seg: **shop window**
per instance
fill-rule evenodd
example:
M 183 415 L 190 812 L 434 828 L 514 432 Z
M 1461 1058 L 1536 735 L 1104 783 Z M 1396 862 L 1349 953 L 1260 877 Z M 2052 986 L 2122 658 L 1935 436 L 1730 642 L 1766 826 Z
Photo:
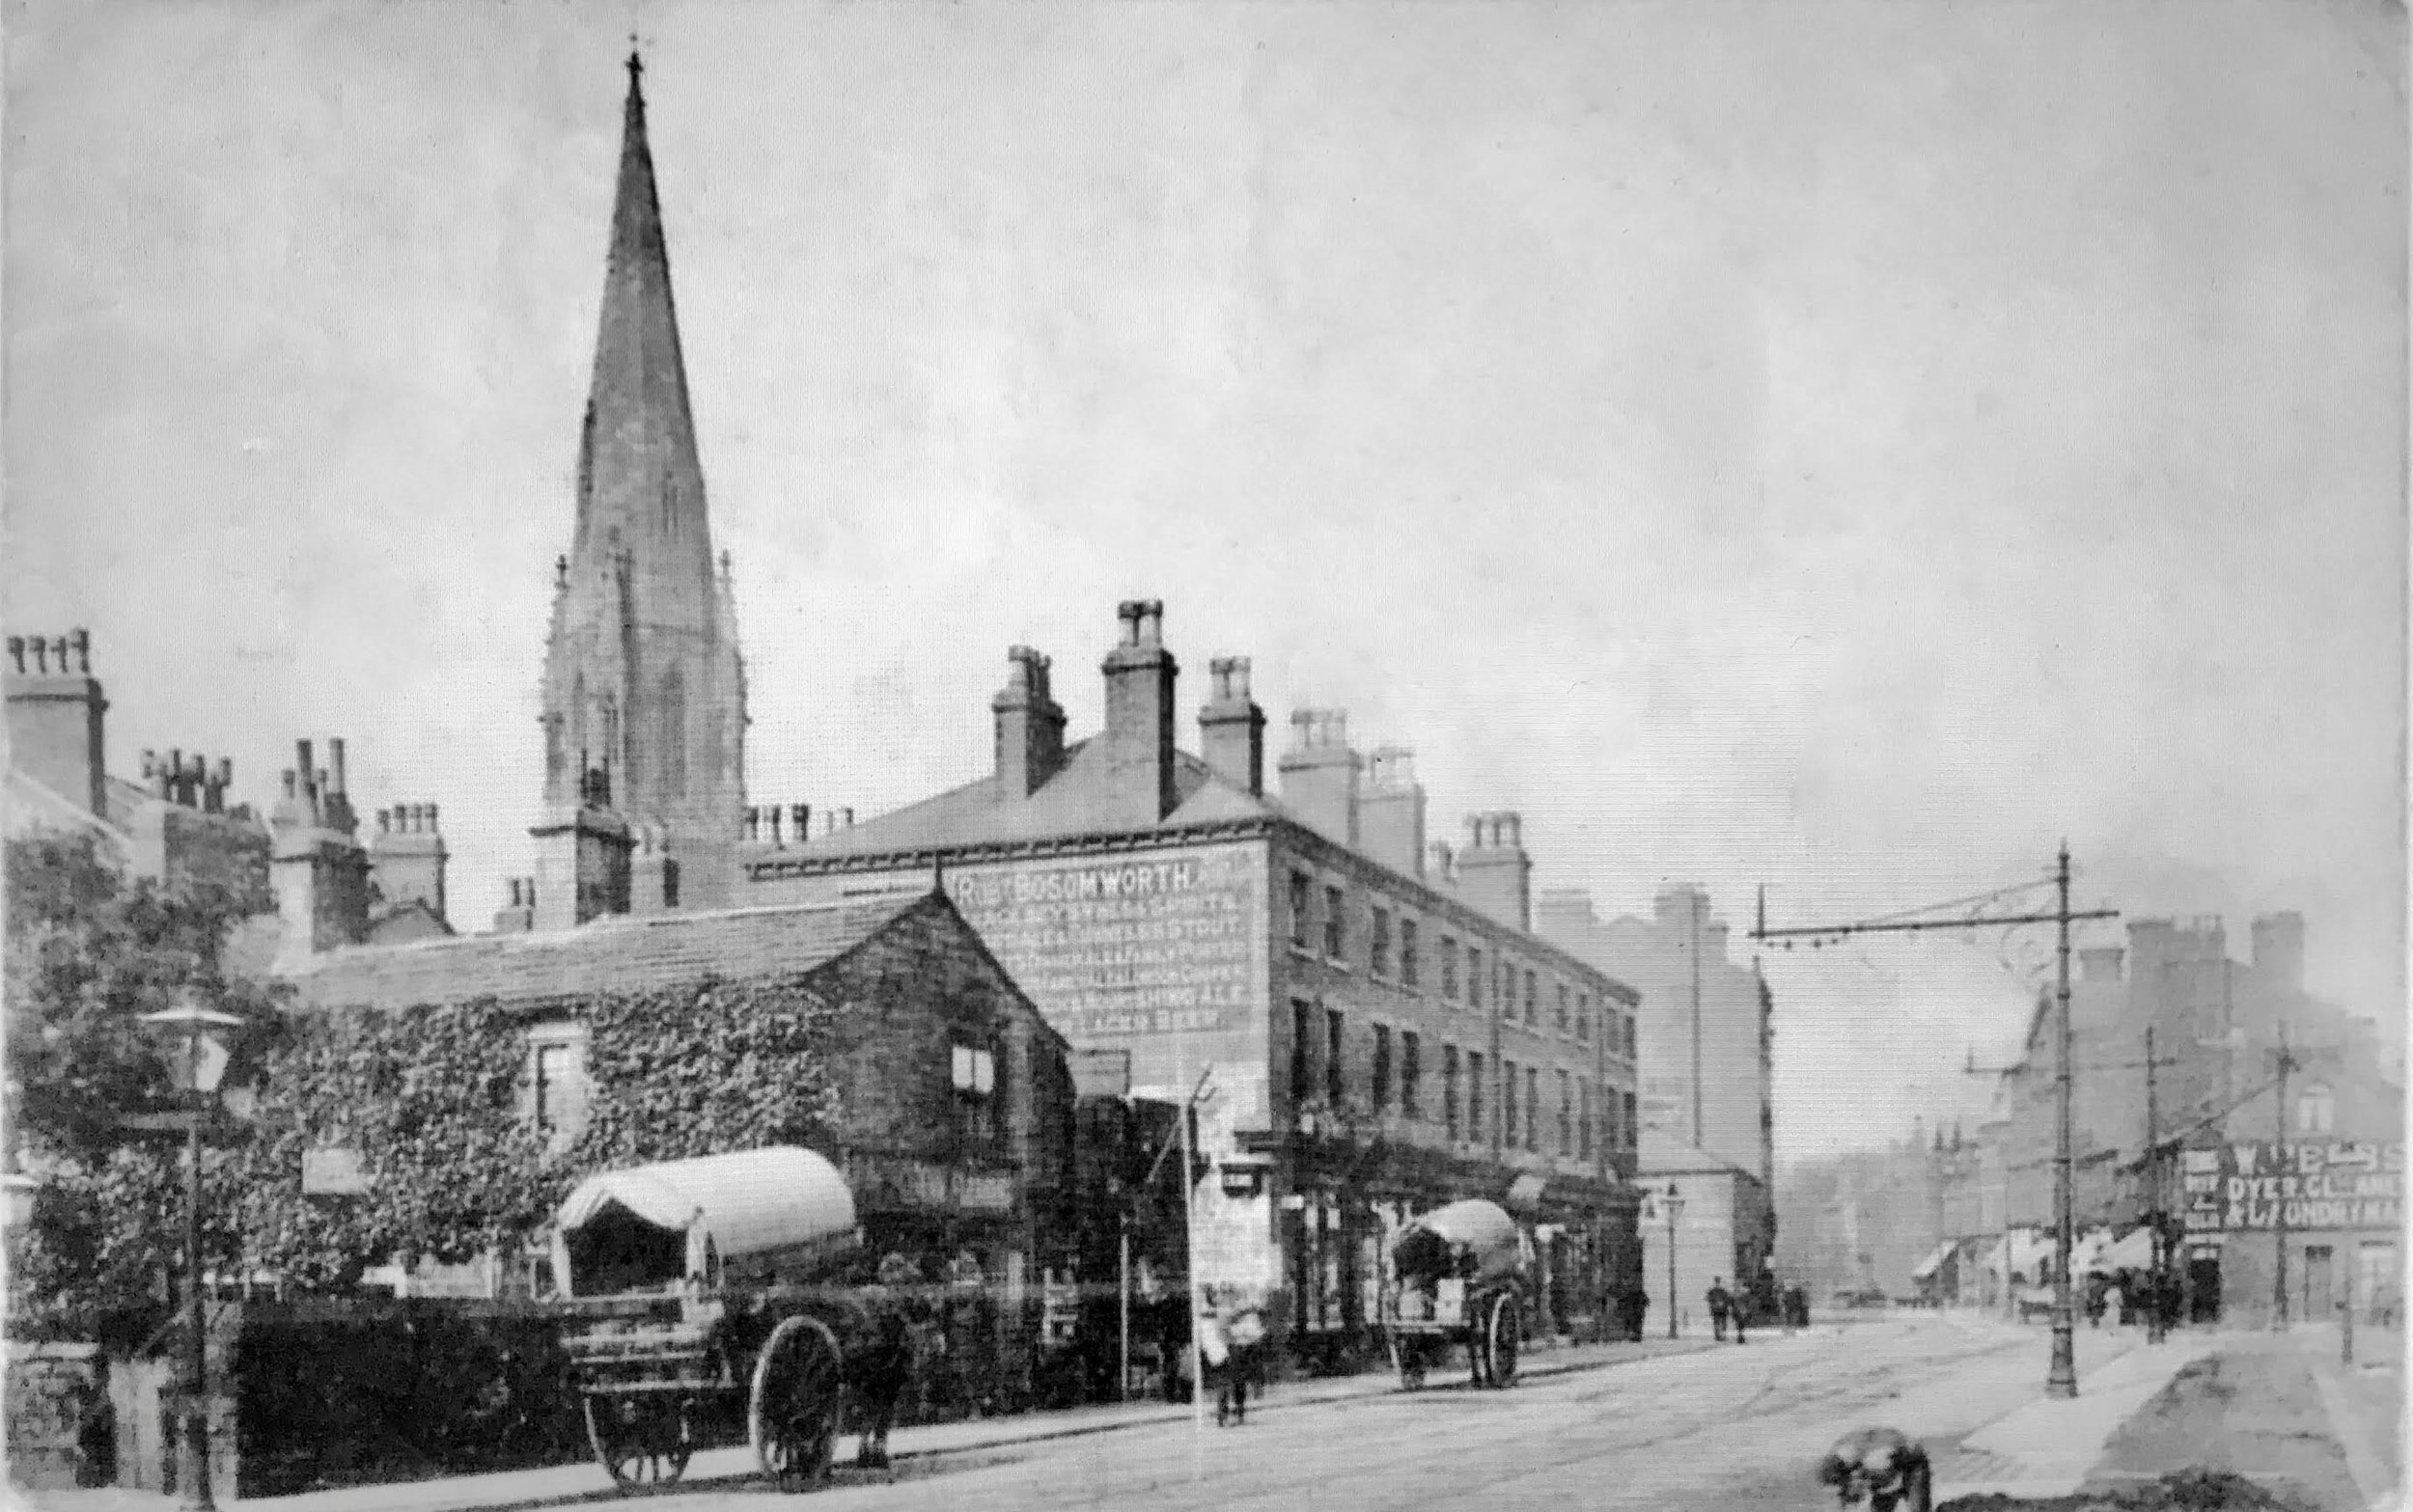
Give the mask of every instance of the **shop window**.
M 1405 1030 L 1401 1036 L 1400 1098 L 1401 1114 L 1411 1119 L 1421 1118 L 1421 1043 L 1419 1033 Z
M 1445 1044 L 1442 1048 L 1441 1073 L 1443 1120 L 1448 1138 L 1454 1141 L 1460 1137 L 1459 1053 L 1456 1046 Z
M 1402 918 L 1400 922 L 1400 945 L 1399 975 L 1401 985 L 1412 990 L 1421 987 L 1418 935 L 1418 925 L 1415 921 Z
M 1441 995 L 1445 1002 L 1456 1002 L 1457 995 L 1458 981 L 1456 942 L 1451 937 L 1443 936 L 1439 946 L 1440 984 Z
M 1311 914 L 1313 886 L 1310 877 L 1304 872 L 1293 871 L 1290 878 L 1290 940 L 1292 947 L 1303 951 L 1313 949 Z
M 1325 1090 L 1328 1103 L 1336 1110 L 1344 1105 L 1345 1092 L 1344 1053 L 1345 1049 L 1345 1019 L 1342 1010 L 1328 1009 L 1326 1013 L 1327 1041 L 1325 1070 Z
M 1292 1020 L 1290 1095 L 1294 1106 L 1312 1101 L 1315 1092 L 1314 1060 L 1315 1030 L 1313 1005 L 1304 1000 L 1293 1000 L 1291 1005 Z
M 1344 960 L 1345 935 L 1345 894 L 1340 887 L 1327 887 L 1325 891 L 1325 954 L 1328 960 L 1338 962 Z
M 1388 977 L 1391 973 L 1391 931 L 1392 916 L 1387 908 L 1377 905 L 1372 909 L 1371 920 L 1369 964 L 1370 975 L 1376 978 Z
M 1371 1084 L 1371 1101 L 1373 1111 L 1379 1114 L 1390 1106 L 1392 1087 L 1392 1032 L 1386 1025 L 1373 1025 L 1373 1058 Z

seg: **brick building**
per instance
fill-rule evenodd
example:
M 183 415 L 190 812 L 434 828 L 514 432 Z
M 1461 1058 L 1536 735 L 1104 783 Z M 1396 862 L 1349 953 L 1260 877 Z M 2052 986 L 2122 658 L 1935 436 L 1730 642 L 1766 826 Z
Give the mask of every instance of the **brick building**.
M 1205 1077 L 1202 1136 L 1216 1176 L 1199 1187 L 1200 1257 L 1206 1280 L 1266 1292 L 1289 1338 L 1308 1353 L 1344 1355 L 1369 1343 L 1390 1234 L 1412 1214 L 1465 1196 L 1510 1200 L 1539 1238 L 1553 1324 L 1578 1331 L 1611 1328 L 1611 1293 L 1637 1284 L 1633 992 L 1530 931 L 1529 861 L 1515 814 L 1476 815 L 1464 850 L 1425 843 L 1426 798 L 1404 750 L 1354 751 L 1338 711 L 1300 711 L 1275 796 L 1264 788 L 1263 713 L 1252 700 L 1246 659 L 1217 659 L 1195 756 L 1176 746 L 1176 666 L 1154 603 L 1126 603 L 1105 664 L 1105 729 L 1068 744 L 1047 658 L 1021 646 L 1009 652 L 1010 680 L 993 701 L 996 759 L 991 773 L 904 810 L 795 841 L 757 828 L 746 851 L 747 895 L 766 901 L 858 896 L 942 884 L 1006 967 L 1076 1047 L 1127 1049 L 1136 1083 L 1177 1104 Z

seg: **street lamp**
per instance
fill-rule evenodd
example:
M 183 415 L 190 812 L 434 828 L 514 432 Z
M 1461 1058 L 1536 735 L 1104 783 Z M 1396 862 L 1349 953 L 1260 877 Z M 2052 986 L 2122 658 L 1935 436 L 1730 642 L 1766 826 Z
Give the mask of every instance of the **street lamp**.
M 1668 1271 L 1669 1282 L 1668 1335 L 1671 1340 L 1678 1337 L 1677 1241 L 1677 1220 L 1685 1204 L 1678 1184 L 1672 1178 L 1660 1199 L 1667 1225 Z
M 187 1512 L 216 1512 L 209 1472 L 201 1213 L 202 1133 L 209 1099 L 216 1090 L 231 1058 L 221 1034 L 243 1025 L 244 1019 L 205 1007 L 189 993 L 174 1007 L 141 1017 L 180 1042 L 182 1054 L 171 1071 L 178 1088 L 193 1095 L 185 1120 L 187 1136 L 186 1206 L 186 1295 L 190 1393 L 180 1449 L 179 1479 Z

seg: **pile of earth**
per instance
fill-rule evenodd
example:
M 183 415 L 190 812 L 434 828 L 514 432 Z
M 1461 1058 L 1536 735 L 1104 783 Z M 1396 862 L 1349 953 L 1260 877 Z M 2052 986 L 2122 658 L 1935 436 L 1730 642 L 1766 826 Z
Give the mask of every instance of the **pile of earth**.
M 1992 1493 L 1956 1498 L 1940 1505 L 1939 1512 L 2318 1512 L 2311 1503 L 2275 1491 L 2226 1471 L 2187 1470 L 2143 1484 L 2048 1498 L 2019 1498 Z

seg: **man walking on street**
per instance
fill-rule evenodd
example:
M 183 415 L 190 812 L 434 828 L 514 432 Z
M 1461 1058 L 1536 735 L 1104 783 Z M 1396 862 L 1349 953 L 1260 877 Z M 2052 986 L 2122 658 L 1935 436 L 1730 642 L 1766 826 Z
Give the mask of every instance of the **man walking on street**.
M 1724 1342 L 1730 1306 L 1730 1296 L 1723 1284 L 1723 1277 L 1713 1278 L 1713 1282 L 1706 1294 L 1706 1304 L 1712 1322 L 1714 1339 Z

